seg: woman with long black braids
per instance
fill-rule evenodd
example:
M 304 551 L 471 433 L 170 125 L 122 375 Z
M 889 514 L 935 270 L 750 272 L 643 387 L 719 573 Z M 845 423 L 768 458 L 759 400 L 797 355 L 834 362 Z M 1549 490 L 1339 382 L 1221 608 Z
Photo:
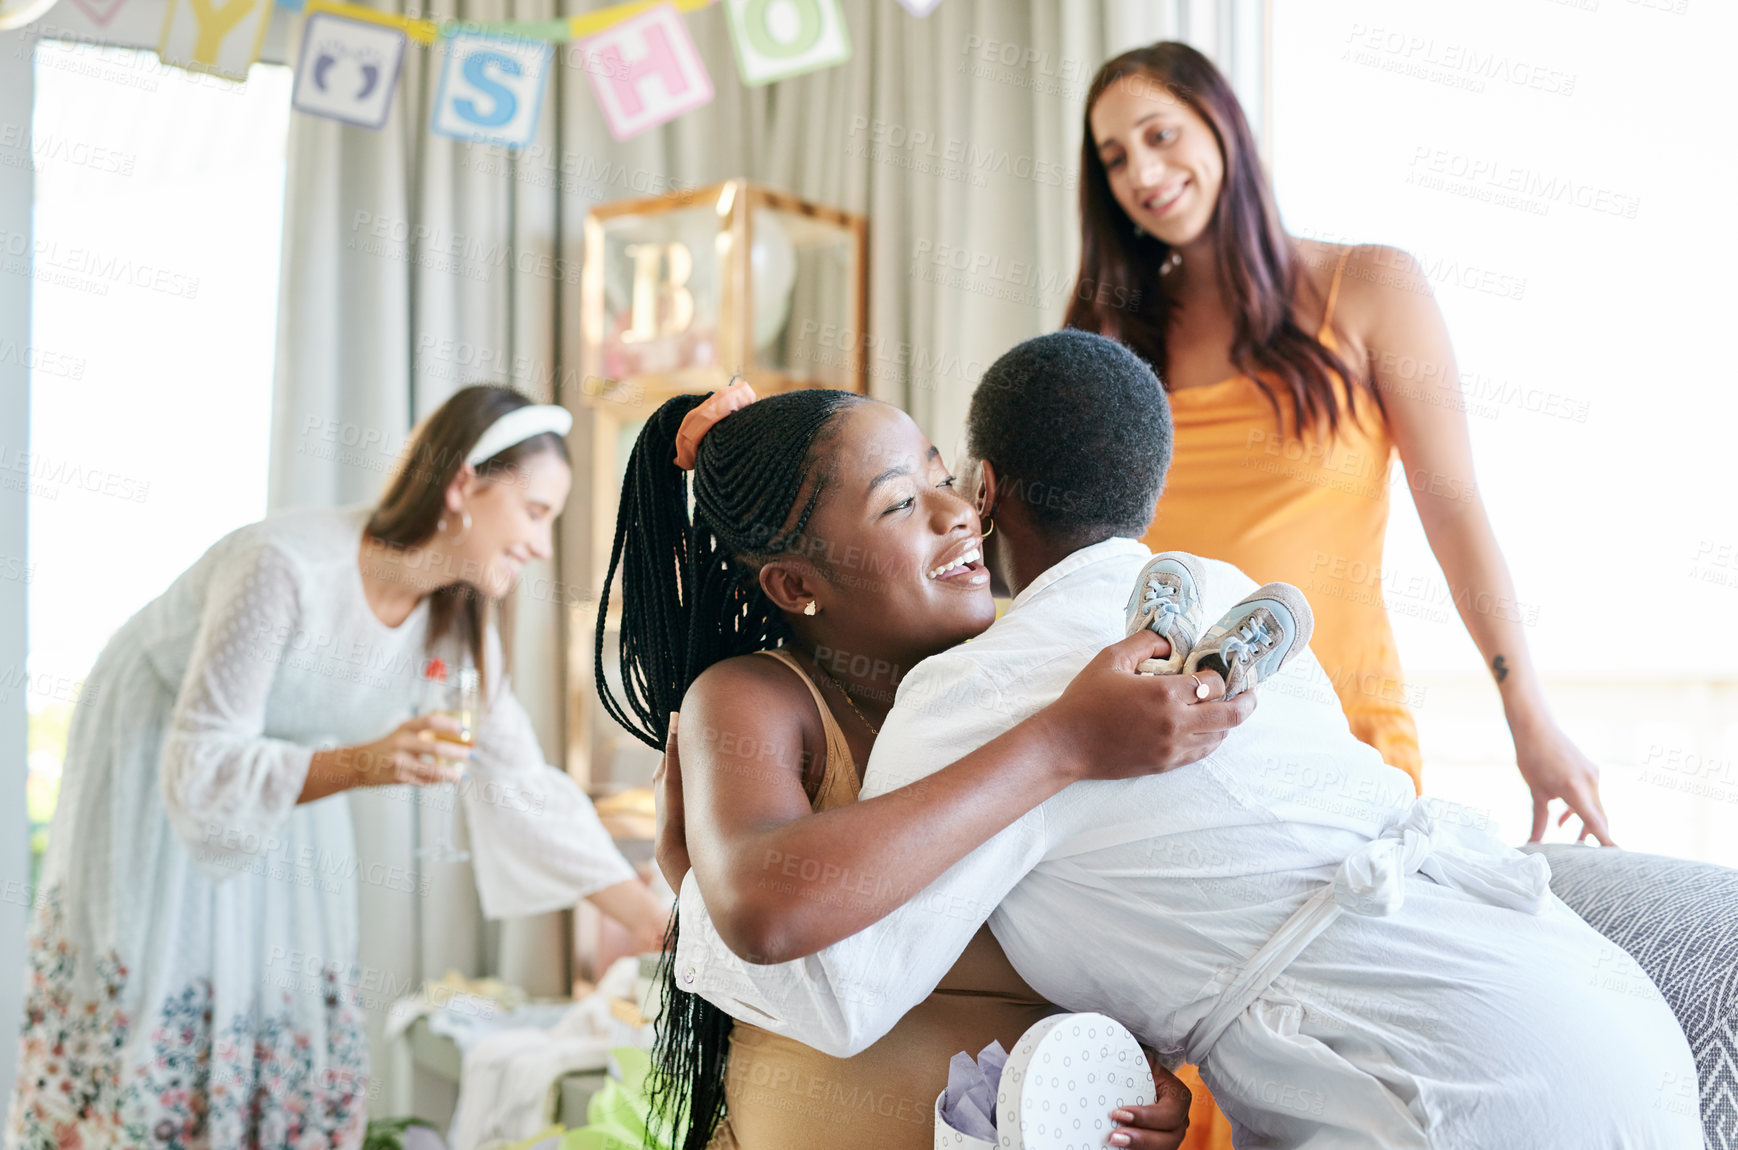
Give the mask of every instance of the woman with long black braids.
M 1247 703 L 1185 700 L 1164 678 L 1136 676 L 1133 668 L 1166 644 L 1147 631 L 1103 651 L 1055 703 L 919 784 L 858 803 L 859 765 L 865 763 L 904 668 L 981 632 L 994 620 L 978 514 L 957 492 L 935 449 L 904 412 L 848 393 L 811 389 L 754 400 L 746 385 L 666 402 L 644 427 L 628 463 L 609 574 L 621 573 L 622 698 L 608 686 L 598 646 L 598 684 L 611 714 L 674 763 L 675 711 L 685 713 L 680 785 L 661 792 L 686 804 L 686 849 L 713 920 L 732 949 L 766 963 L 810 952 L 850 935 L 912 897 L 951 865 L 1072 781 L 1128 777 L 1199 760 L 1247 713 Z M 999 1040 L 1008 1048 L 1031 1023 L 1055 1010 L 1020 980 L 987 929 L 981 929 L 938 990 L 870 1050 L 841 1061 L 729 1017 L 684 988 L 674 967 L 673 918 L 654 1061 L 653 1102 L 675 1145 L 770 1150 L 801 1146 L 891 1149 L 932 1145 L 932 1108 L 953 1054 Z M 1187 1092 L 1166 1092 L 1133 1123 L 1173 1147 L 1180 1136 Z M 690 860 L 663 854 L 659 864 L 678 887 Z M 660 818 L 683 820 L 682 806 L 668 804 Z

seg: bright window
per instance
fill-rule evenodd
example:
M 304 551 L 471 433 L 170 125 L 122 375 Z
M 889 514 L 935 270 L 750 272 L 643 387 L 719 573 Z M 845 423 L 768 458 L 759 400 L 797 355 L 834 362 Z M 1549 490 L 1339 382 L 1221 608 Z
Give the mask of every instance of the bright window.
M 1561 725 L 1602 768 L 1602 793 L 1621 846 L 1738 865 L 1738 646 L 1718 637 L 1738 606 L 1738 505 L 1729 442 L 1738 411 L 1724 339 L 1735 302 L 1730 273 L 1738 252 L 1728 193 L 1738 180 L 1738 154 L 1711 139 L 1705 110 L 1730 106 L 1728 46 L 1738 34 L 1738 8 L 1701 0 L 1479 0 L 1453 5 L 1323 0 L 1274 6 L 1274 172 L 1283 219 L 1293 233 L 1330 240 L 1387 243 L 1413 252 L 1430 276 L 1454 339 L 1482 494 L 1515 579 L 1528 635 Z M 1453 608 L 1404 487 L 1398 487 L 1383 575 L 1391 607 L 1416 574 L 1433 576 L 1436 593 L 1412 596 L 1392 613 L 1403 660 L 1425 700 L 1418 710 L 1428 790 L 1490 812 L 1514 842 L 1529 832 L 1532 806 L 1514 766 L 1495 688 Z
M 47 41 L 36 47 L 32 158 L 35 167 L 29 518 L 29 794 L 34 874 L 56 799 L 73 703 L 108 637 L 225 532 L 264 516 L 290 80 L 289 69 L 256 64 L 245 86 L 161 66 L 153 53 Z M 7 466 L 14 466 L 24 444 L 9 443 Z

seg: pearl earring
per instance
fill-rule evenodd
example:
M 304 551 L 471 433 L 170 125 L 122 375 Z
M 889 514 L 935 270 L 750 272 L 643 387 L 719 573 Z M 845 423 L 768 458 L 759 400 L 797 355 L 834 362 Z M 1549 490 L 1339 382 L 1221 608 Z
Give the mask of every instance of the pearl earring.
M 820 611 L 815 601 L 811 599 L 805 606 L 802 613 L 807 616 L 815 616 Z

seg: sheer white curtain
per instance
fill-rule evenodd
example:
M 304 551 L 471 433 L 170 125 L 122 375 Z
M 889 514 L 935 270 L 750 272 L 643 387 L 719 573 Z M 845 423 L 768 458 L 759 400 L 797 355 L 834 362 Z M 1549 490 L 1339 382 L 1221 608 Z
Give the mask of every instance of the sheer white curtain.
M 759 89 L 741 86 L 721 5 L 686 16 L 718 94 L 713 103 L 624 144 L 610 139 L 584 73 L 556 67 L 535 147 L 516 155 L 427 132 L 439 53 L 411 47 L 389 126 L 373 133 L 303 116 L 292 124 L 271 489 L 273 508 L 373 499 L 408 427 L 461 385 L 505 381 L 547 401 L 564 369 L 578 377 L 577 275 L 584 213 L 595 203 L 744 176 L 819 202 L 867 214 L 870 221 L 870 329 L 890 353 L 870 361 L 873 394 L 907 408 L 946 452 L 953 449 L 976 376 L 1014 342 L 1059 326 L 1077 257 L 1075 189 L 1084 90 L 1103 59 L 1150 40 L 1184 37 L 1221 60 L 1252 110 L 1263 108 L 1264 0 L 947 0 L 921 21 L 890 0 L 844 0 L 854 54 L 850 63 Z M 485 928 L 464 866 L 437 864 L 426 896 L 363 886 L 363 969 L 400 988 L 453 968 L 470 975 L 493 971 L 545 994 L 564 991 L 566 943 L 556 918 Z M 515 685 L 540 727 L 550 761 L 561 763 L 562 669 L 556 604 L 521 603 Z M 404 865 L 414 857 L 409 805 L 362 793 L 353 797 L 362 864 Z M 423 14 L 472 20 L 546 19 L 594 8 L 545 0 L 438 0 Z M 944 248 L 996 270 L 950 281 L 935 256 Z M 385 1068 L 377 1015 L 370 1031 L 377 1066 Z M 568 519 L 586 512 L 577 492 Z M 376 1094 L 376 1113 L 396 1102 Z

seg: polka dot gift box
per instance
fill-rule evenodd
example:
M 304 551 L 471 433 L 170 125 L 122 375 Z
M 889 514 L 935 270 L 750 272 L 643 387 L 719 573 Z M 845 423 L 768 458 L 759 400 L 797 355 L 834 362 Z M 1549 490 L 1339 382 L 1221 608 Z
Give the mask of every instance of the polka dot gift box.
M 943 1096 L 937 1096 L 936 1150 L 1086 1150 L 1104 1147 L 1115 1126 L 1109 1114 L 1119 1106 L 1152 1104 L 1156 1099 L 1155 1085 L 1145 1056 L 1134 1036 L 1123 1026 L 1100 1013 L 1062 1014 L 1037 1023 L 1020 1038 L 1001 1073 L 996 1100 L 996 1142 L 991 1142 L 951 1129 L 941 1117 Z

